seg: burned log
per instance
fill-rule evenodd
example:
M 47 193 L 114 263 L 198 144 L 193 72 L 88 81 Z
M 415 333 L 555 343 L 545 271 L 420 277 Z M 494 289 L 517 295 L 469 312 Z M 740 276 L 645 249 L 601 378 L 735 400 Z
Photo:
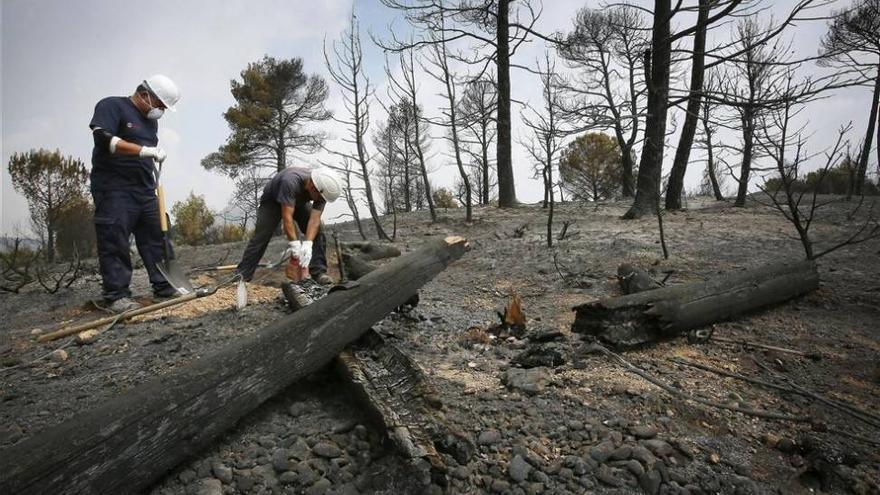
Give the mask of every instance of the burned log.
M 431 479 L 441 486 L 446 486 L 448 469 L 437 449 L 437 445 L 465 465 L 477 450 L 464 434 L 453 430 L 443 419 L 440 412 L 442 405 L 437 397 L 437 393 L 426 379 L 424 371 L 404 352 L 374 331 L 370 331 L 356 344 L 343 351 L 337 359 L 337 369 L 353 387 L 357 395 L 384 428 L 400 454 L 414 464 L 423 459 L 422 466 L 430 470 Z
M 786 301 L 818 288 L 819 279 L 815 263 L 808 261 L 798 263 L 769 265 L 718 277 L 708 281 L 661 288 L 618 297 L 607 298 L 574 307 L 576 317 L 572 327 L 573 332 L 591 335 L 608 344 L 618 348 L 634 347 L 673 337 L 683 332 Z
M 134 493 L 142 490 L 182 461 L 200 451 L 245 415 L 290 384 L 327 364 L 348 344 L 360 337 L 374 324 L 402 303 L 465 251 L 466 241 L 458 236 L 426 243 L 423 247 L 384 266 L 364 277 L 354 287 L 332 293 L 311 305 L 272 323 L 254 335 L 118 396 L 97 409 L 78 415 L 0 452 L 0 493 Z
M 393 245 L 385 243 L 367 242 L 347 242 L 342 244 L 344 251 L 354 254 L 365 261 L 371 261 L 401 256 L 401 250 Z
M 369 273 L 376 270 L 376 266 L 350 253 L 342 253 L 344 270 L 346 273 L 349 280 L 357 280 Z

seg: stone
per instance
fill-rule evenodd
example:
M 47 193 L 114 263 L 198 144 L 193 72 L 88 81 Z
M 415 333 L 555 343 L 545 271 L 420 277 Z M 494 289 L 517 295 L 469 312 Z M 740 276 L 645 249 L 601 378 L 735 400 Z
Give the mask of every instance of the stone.
M 63 349 L 57 349 L 51 353 L 50 356 L 53 361 L 59 363 L 67 361 L 69 358 L 69 354 Z
M 456 466 L 451 472 L 452 477 L 459 480 L 467 480 L 470 475 L 470 470 L 465 466 Z
M 243 470 L 236 474 L 235 480 L 237 488 L 241 491 L 248 491 L 252 489 L 256 483 L 255 479 L 252 475 L 250 470 Z
M 631 457 L 632 449 L 630 446 L 624 445 L 614 450 L 611 454 L 610 458 L 613 460 L 627 460 Z
M 496 493 L 501 493 L 505 492 L 510 489 L 510 484 L 506 481 L 499 479 L 494 479 L 491 484 L 491 490 Z
M 796 445 L 792 439 L 788 438 L 782 438 L 777 441 L 776 446 L 777 450 L 784 453 L 789 454 L 793 453 L 795 451 Z
M 496 444 L 500 442 L 502 437 L 500 432 L 496 430 L 487 430 L 480 433 L 477 442 L 480 445 L 492 445 Z
M 521 391 L 528 395 L 536 395 L 542 392 L 550 381 L 550 376 L 546 368 L 542 367 L 536 367 L 534 368 L 526 369 L 510 368 L 506 370 L 502 376 L 502 383 L 510 389 Z
M 313 483 L 319 478 L 318 474 L 305 462 L 301 462 L 296 465 L 295 470 L 298 474 L 298 478 L 299 483 L 305 486 L 311 485 Z
M 657 495 L 660 491 L 660 487 L 662 482 L 662 478 L 658 470 L 653 469 L 639 477 L 639 485 L 646 495 Z
M 300 437 L 292 444 L 288 450 L 288 454 L 292 457 L 300 461 L 305 460 L 311 457 L 311 449 L 307 443 Z
M 635 425 L 630 428 L 630 432 L 635 438 L 645 440 L 655 438 L 658 432 L 656 428 L 652 426 L 644 425 Z
M 182 484 L 187 485 L 195 481 L 197 477 L 197 475 L 195 471 L 191 469 L 185 469 L 178 475 L 178 479 Z
M 332 486 L 332 482 L 325 478 L 321 477 L 310 487 L 305 491 L 305 495 L 324 495 Z
M 532 467 L 529 463 L 524 460 L 520 455 L 515 455 L 508 465 L 508 474 L 514 481 L 519 482 L 525 481 L 528 477 Z
M 312 452 L 316 455 L 320 457 L 329 458 L 333 458 L 340 457 L 342 453 L 341 449 L 333 443 L 327 442 L 319 442 L 312 448 Z
M 272 465 L 275 471 L 279 473 L 282 473 L 290 469 L 290 463 L 288 459 L 288 452 L 284 449 L 278 449 L 273 452 L 272 457 Z
M 611 468 L 606 465 L 601 465 L 595 474 L 596 479 L 605 484 L 614 487 L 621 487 L 624 483 L 614 475 L 614 473 Z
M 283 485 L 288 485 L 293 484 L 297 481 L 299 477 L 297 473 L 292 471 L 288 471 L 281 474 L 278 478 L 279 483 Z
M 590 457 L 600 463 L 606 462 L 612 455 L 615 450 L 614 443 L 606 441 L 599 444 L 591 448 L 590 453 Z
M 223 495 L 223 489 L 221 481 L 217 479 L 210 478 L 201 480 L 198 487 L 197 495 Z
M 625 465 L 626 469 L 633 474 L 637 478 L 645 473 L 645 469 L 639 461 L 632 459 L 627 461 Z
M 670 455 L 674 453 L 673 447 L 668 443 L 662 440 L 656 439 L 650 439 L 643 442 L 644 445 L 656 456 L 661 457 L 665 457 Z
M 95 342 L 99 334 L 99 331 L 95 329 L 91 329 L 78 333 L 75 340 L 78 345 L 89 345 Z
M 231 484 L 233 479 L 233 473 L 231 468 L 221 463 L 218 462 L 213 464 L 212 468 L 212 472 L 215 477 L 225 484 Z
M 630 457 L 642 463 L 646 467 L 652 467 L 656 460 L 655 456 L 646 448 L 642 446 L 635 446 L 632 450 Z
M 291 405 L 288 409 L 288 413 L 294 418 L 298 417 L 304 413 L 308 410 L 308 405 L 303 402 L 298 402 Z

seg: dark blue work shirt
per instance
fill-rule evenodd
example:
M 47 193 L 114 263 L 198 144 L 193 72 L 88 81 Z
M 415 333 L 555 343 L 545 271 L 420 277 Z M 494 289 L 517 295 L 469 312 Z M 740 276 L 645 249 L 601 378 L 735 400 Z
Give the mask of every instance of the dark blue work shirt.
M 275 201 L 282 205 L 286 205 L 296 209 L 301 207 L 312 200 L 305 188 L 305 181 L 311 178 L 311 170 L 306 168 L 292 167 L 280 171 L 273 176 L 264 188 L 261 198 L 261 202 L 268 201 Z M 322 199 L 313 203 L 311 209 L 323 211 L 326 201 Z
M 141 158 L 136 155 L 111 154 L 107 147 L 93 148 L 91 176 L 91 187 L 93 191 L 124 190 L 135 192 L 146 192 L 156 189 L 155 177 L 153 173 L 154 167 L 152 158 Z M 94 115 L 89 125 L 92 129 L 99 127 L 126 141 L 143 146 L 156 146 L 158 142 L 157 132 L 158 128 L 157 121 L 145 118 L 128 97 L 108 97 L 99 101 L 95 107 Z

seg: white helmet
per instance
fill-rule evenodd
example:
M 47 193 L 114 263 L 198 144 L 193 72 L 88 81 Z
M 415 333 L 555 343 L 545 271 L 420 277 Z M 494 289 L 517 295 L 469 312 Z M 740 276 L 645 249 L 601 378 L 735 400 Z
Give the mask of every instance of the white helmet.
M 311 171 L 311 178 L 316 188 L 324 199 L 328 202 L 333 202 L 342 194 L 342 186 L 338 176 L 325 168 L 320 168 Z
M 163 105 L 169 110 L 176 111 L 174 107 L 180 98 L 180 92 L 177 86 L 169 77 L 160 74 L 156 74 L 143 81 L 143 85 L 159 98 Z

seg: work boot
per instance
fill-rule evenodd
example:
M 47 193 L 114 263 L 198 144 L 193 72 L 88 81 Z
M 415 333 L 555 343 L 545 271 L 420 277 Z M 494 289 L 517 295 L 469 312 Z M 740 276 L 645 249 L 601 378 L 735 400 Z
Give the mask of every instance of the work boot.
M 318 283 L 325 286 L 334 284 L 334 280 L 325 272 L 311 277 Z
M 179 295 L 177 290 L 173 286 L 169 286 L 162 289 L 157 290 L 153 289 L 153 295 L 155 299 L 167 299 L 176 297 Z
M 112 302 L 109 307 L 110 310 L 116 313 L 124 313 L 124 312 L 141 308 L 141 305 L 137 302 L 129 298 L 123 297 Z

